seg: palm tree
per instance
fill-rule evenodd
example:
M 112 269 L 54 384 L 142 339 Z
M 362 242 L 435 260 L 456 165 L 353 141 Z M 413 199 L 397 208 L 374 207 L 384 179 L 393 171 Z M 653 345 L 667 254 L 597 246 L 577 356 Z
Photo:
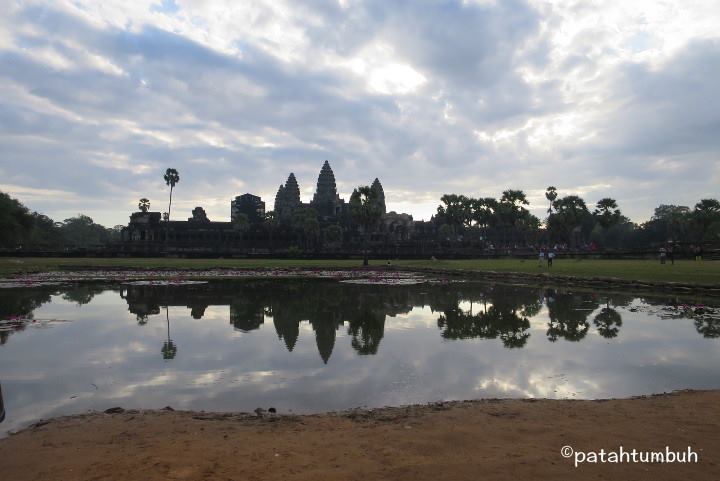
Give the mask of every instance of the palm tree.
M 596 204 L 596 208 L 593 214 L 603 228 L 607 228 L 615 224 L 620 220 L 621 214 L 616 201 L 611 198 L 602 198 Z
M 179 174 L 177 170 L 173 168 L 168 168 L 165 173 L 164 178 L 166 185 L 170 186 L 169 206 L 168 213 L 168 220 L 169 220 L 171 212 L 172 199 L 172 195 L 173 189 L 180 179 Z
M 546 198 L 550 203 L 549 207 L 547 211 L 548 214 L 551 214 L 553 209 L 554 203 L 557 198 L 557 192 L 556 187 L 552 186 L 548 186 L 546 190 L 545 196 Z
M 369 231 L 376 226 L 382 216 L 382 212 L 379 206 L 376 190 L 372 189 L 368 186 L 361 186 L 353 191 L 350 200 L 350 208 L 353 219 L 363 227 L 363 251 L 364 253 L 363 266 L 369 265 L 367 247 L 367 238 Z
M 551 226 L 550 217 L 552 214 L 553 208 L 558 195 L 557 190 L 555 186 L 548 186 L 545 193 L 545 197 L 550 203 L 547 211 L 548 217 L 547 223 L 548 239 L 548 244 L 552 243 L 551 232 Z
M 150 208 L 150 201 L 146 198 L 141 198 L 139 201 L 138 206 L 139 210 L 143 212 L 143 213 L 147 212 Z
M 720 221 L 720 203 L 717 199 L 703 199 L 695 205 L 692 215 L 700 230 L 700 241 L 706 240 L 706 234 L 708 233 L 710 225 L 716 222 Z
M 523 190 L 518 190 L 508 189 L 503 192 L 498 207 L 497 211 L 503 227 L 503 243 L 507 243 L 507 229 L 511 227 L 516 229 L 518 221 L 529 213 L 522 205 L 530 205 Z
M 175 343 L 170 338 L 169 310 L 169 306 L 165 306 L 166 308 L 167 331 L 168 339 L 163 344 L 162 350 L 161 350 L 164 360 L 171 360 L 175 358 L 177 351 L 177 347 Z
M 466 212 L 468 208 L 468 200 L 464 195 L 450 194 L 445 194 L 440 199 L 444 206 L 438 206 L 437 211 L 438 216 L 444 219 L 446 223 L 454 229 L 464 224 L 467 217 Z

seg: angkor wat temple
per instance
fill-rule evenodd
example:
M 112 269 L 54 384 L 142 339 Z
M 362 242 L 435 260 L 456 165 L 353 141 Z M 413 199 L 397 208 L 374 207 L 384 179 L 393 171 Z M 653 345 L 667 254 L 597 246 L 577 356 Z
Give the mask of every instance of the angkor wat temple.
M 290 173 L 285 184 L 281 184 L 275 197 L 274 210 L 276 218 L 281 222 L 290 220 L 296 212 L 306 209 L 314 209 L 318 219 L 323 223 L 338 223 L 344 225 L 351 224 L 349 205 L 338 195 L 334 173 L 327 160 L 323 164 L 318 177 L 316 190 L 312 200 L 308 203 L 302 203 L 300 199 L 300 190 L 294 173 Z M 375 191 L 382 214 L 386 214 L 385 198 L 383 188 L 378 178 L 375 179 L 370 187 Z
M 318 176 L 316 190 L 310 202 L 301 202 L 299 184 L 294 173 L 290 173 L 284 185 L 280 185 L 274 201 L 273 215 L 267 215 L 264 201 L 258 196 L 248 193 L 235 197 L 231 202 L 231 222 L 210 221 L 202 207 L 195 207 L 187 221 L 163 220 L 160 212 L 139 211 L 132 214 L 128 226 L 122 230 L 121 250 L 128 253 L 148 254 L 165 253 L 199 253 L 230 254 L 279 252 L 293 250 L 320 252 L 352 249 L 360 244 L 362 230 L 353 220 L 348 203 L 338 193 L 334 174 L 329 162 L 325 161 Z M 371 244 L 397 245 L 411 241 L 418 224 L 422 224 L 420 231 L 426 230 L 426 223 L 415 223 L 411 215 L 386 211 L 384 189 L 376 177 L 371 185 L 382 213 L 381 221 L 371 235 Z M 339 226 L 341 235 L 330 235 L 328 228 Z

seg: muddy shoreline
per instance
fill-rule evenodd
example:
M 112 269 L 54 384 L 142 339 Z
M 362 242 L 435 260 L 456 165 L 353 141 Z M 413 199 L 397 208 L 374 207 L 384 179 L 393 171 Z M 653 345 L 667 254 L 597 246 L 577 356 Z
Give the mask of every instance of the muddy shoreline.
M 215 413 L 165 410 L 128 410 L 67 416 L 41 422 L 0 441 L 0 472 L 6 480 L 104 479 L 117 480 L 217 479 L 224 480 L 259 479 L 307 480 L 326 479 L 404 479 L 416 481 L 427 479 L 636 479 L 659 480 L 682 479 L 715 480 L 720 469 L 720 391 L 683 391 L 667 394 L 608 400 L 481 400 L 374 409 L 354 409 L 342 412 L 300 416 L 280 413 Z M 626 463 L 618 464 L 583 464 L 575 468 L 573 460 L 561 457 L 560 449 L 567 445 L 582 451 L 619 449 L 658 450 L 667 446 L 678 451 L 690 448 L 700 456 L 697 463 L 659 464 Z

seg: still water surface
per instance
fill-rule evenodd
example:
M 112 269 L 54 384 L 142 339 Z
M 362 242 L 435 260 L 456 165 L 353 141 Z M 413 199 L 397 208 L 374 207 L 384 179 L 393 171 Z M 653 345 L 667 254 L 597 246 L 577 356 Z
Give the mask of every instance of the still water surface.
M 205 284 L 175 286 L 86 284 L 79 286 L 0 289 L 0 385 L 6 414 L 0 434 L 43 418 L 117 406 L 128 408 L 164 408 L 249 412 L 258 407 L 305 413 L 365 406 L 397 405 L 442 400 L 496 397 L 593 398 L 621 397 L 683 389 L 720 389 L 720 320 L 717 306 L 697 307 L 701 302 L 670 297 L 638 298 L 633 296 L 478 283 L 425 284 L 408 286 L 351 285 L 331 280 L 305 280 L 218 281 Z

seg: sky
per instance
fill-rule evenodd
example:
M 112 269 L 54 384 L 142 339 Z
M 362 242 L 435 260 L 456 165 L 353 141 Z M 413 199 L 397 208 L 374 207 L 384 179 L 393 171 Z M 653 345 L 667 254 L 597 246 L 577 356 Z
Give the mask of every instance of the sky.
M 535 214 L 542 217 L 546 209 L 545 187 L 555 185 L 560 195 L 580 194 L 591 208 L 602 197 L 615 197 L 623 213 L 638 223 L 649 219 L 658 204 L 694 205 L 700 198 L 720 196 L 720 4 L 716 1 L 563 1 L 261 0 L 65 1 L 0 1 L 0 190 L 20 199 L 28 207 L 60 220 L 82 213 L 105 225 L 126 224 L 140 197 L 150 198 L 152 210 L 167 211 L 168 189 L 162 178 L 166 168 L 175 167 L 181 175 L 173 194 L 173 219 L 188 218 L 194 206 L 203 206 L 211 220 L 229 220 L 231 198 L 247 192 L 261 196 L 271 210 L 278 186 L 294 171 L 305 202 L 311 200 L 323 160 L 331 162 L 340 195 L 347 200 L 354 187 L 381 179 L 388 209 L 411 214 L 418 220 L 431 218 L 443 193 L 498 197 L 508 188 L 525 190 Z

